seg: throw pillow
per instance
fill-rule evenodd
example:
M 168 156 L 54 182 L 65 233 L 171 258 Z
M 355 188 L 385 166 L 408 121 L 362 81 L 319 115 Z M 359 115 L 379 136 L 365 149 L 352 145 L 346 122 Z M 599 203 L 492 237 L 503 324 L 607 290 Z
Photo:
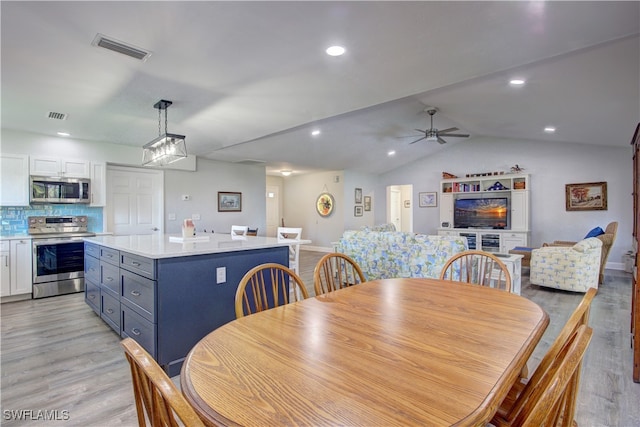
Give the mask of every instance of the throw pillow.
M 587 235 L 586 234 L 585 239 L 592 237 L 596 237 L 605 233 L 604 232 L 601 228 L 602 227 L 596 227 L 589 231 Z

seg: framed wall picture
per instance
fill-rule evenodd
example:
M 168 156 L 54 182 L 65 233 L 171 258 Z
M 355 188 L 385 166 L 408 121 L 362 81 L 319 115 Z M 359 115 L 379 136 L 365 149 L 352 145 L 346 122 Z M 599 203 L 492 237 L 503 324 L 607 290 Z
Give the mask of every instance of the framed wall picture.
M 371 211 L 371 196 L 364 196 L 364 211 Z
M 607 210 L 607 182 L 595 182 L 592 183 L 566 184 L 565 189 L 566 207 L 566 211 Z
M 242 207 L 242 193 L 238 192 L 218 192 L 218 212 L 240 212 Z
M 419 195 L 419 207 L 437 207 L 437 192 L 420 192 Z
M 354 216 L 359 217 L 359 216 L 363 216 L 363 207 L 361 206 L 355 206 L 354 209 Z
M 355 204 L 362 204 L 363 198 L 362 188 L 355 188 Z
M 332 195 L 327 192 L 322 192 L 316 200 L 316 209 L 319 215 L 323 217 L 328 217 L 333 212 L 334 206 L 334 199 Z

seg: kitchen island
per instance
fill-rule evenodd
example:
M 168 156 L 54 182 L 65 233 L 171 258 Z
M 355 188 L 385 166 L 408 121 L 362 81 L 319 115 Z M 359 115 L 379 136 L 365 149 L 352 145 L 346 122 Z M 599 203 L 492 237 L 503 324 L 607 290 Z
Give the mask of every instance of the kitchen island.
M 131 337 L 141 344 L 171 376 L 178 374 L 183 361 L 189 350 L 205 335 L 235 318 L 234 301 L 237 286 L 244 274 L 256 265 L 271 262 L 288 265 L 289 242 L 261 236 L 238 237 L 227 234 L 210 234 L 207 240 L 186 239 L 182 242 L 173 242 L 180 239 L 177 235 L 98 236 L 85 238 L 85 302 L 122 338 Z M 195 239 L 207 239 L 201 235 Z

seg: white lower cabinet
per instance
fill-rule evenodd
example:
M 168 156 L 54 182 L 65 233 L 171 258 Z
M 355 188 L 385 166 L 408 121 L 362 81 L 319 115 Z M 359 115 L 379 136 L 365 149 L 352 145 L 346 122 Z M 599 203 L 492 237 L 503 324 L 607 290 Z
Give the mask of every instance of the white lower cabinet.
M 2 264 L 0 267 L 2 283 L 0 294 L 3 297 L 11 297 L 19 295 L 30 297 L 32 290 L 32 247 L 30 239 L 2 240 L 1 260 Z

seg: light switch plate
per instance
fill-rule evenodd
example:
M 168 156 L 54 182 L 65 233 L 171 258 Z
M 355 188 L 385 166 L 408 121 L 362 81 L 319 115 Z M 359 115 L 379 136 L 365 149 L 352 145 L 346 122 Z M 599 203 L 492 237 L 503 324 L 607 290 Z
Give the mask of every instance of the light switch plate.
M 226 282 L 226 267 L 218 267 L 216 270 L 216 282 L 217 284 L 221 284 Z

